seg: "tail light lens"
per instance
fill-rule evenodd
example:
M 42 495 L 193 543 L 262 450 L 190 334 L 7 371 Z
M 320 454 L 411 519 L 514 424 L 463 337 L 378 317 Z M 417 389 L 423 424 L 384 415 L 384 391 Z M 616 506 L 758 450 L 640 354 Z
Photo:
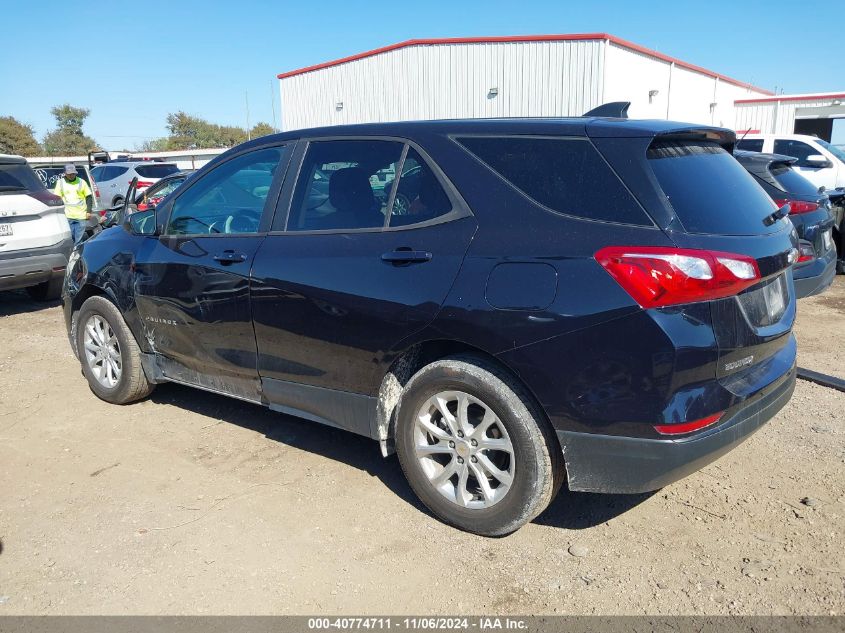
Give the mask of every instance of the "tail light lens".
M 715 424 L 720 420 L 724 412 L 721 412 L 695 421 L 663 425 L 655 425 L 654 427 L 657 432 L 663 435 L 678 435 L 685 434 L 700 430 Z
M 139 181 L 135 184 L 137 189 L 146 188 L 152 186 L 155 182 L 147 181 Z
M 595 258 L 604 268 L 640 306 L 646 309 L 711 300 L 737 294 L 760 280 L 761 276 L 756 260 L 748 256 L 707 250 L 660 247 L 606 247 L 596 253 Z
M 786 204 L 790 206 L 789 214 L 799 214 L 806 213 L 818 210 L 819 206 L 818 203 L 798 200 L 784 199 L 777 199 L 774 201 L 779 208 Z
M 799 256 L 796 263 L 801 263 L 809 261 L 815 259 L 815 251 L 813 245 L 809 242 L 804 241 L 802 240 L 799 244 Z

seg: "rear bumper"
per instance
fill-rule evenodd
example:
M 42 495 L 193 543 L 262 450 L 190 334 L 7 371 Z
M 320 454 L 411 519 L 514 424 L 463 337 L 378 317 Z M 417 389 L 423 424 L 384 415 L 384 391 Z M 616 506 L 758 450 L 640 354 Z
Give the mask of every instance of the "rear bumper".
M 55 275 L 64 275 L 64 270 L 67 265 L 69 255 L 73 247 L 73 242 L 70 238 L 52 246 L 0 254 L 0 291 L 17 289 L 33 286 L 49 280 Z
M 565 431 L 557 431 L 566 464 L 569 489 L 576 491 L 610 493 L 640 493 L 659 489 L 684 477 L 712 462 L 738 445 L 774 416 L 789 400 L 795 388 L 796 370 L 794 364 L 788 372 L 753 396 L 726 413 L 724 420 L 714 429 L 686 439 L 663 440 L 613 436 Z
M 831 285 L 836 275 L 836 250 L 832 250 L 825 256 L 818 259 L 810 265 L 793 269 L 794 285 L 797 299 L 799 299 L 822 293 Z

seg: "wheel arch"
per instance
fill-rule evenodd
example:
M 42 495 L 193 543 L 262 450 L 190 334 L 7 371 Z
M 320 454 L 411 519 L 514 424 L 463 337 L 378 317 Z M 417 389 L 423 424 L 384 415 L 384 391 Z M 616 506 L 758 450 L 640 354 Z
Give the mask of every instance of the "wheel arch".
M 393 441 L 396 413 L 406 385 L 412 376 L 424 366 L 442 359 L 459 355 L 474 356 L 497 367 L 520 385 L 532 400 L 535 408 L 542 416 L 542 423 L 549 425 L 550 421 L 535 394 L 515 370 L 499 358 L 482 349 L 467 343 L 446 339 L 433 339 L 417 343 L 407 348 L 394 359 L 382 380 L 378 391 L 376 413 L 377 435 L 384 457 L 394 452 Z

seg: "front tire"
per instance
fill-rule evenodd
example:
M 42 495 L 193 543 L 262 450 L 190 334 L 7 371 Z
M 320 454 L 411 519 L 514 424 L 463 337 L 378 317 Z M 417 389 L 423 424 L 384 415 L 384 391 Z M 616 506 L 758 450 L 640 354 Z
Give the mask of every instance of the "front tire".
M 140 349 L 116 306 L 104 297 L 94 296 L 84 302 L 77 317 L 76 344 L 83 371 L 91 389 L 99 398 L 114 404 L 125 404 L 144 398 L 152 391 L 153 387 L 148 381 L 142 367 Z
M 516 380 L 491 362 L 472 356 L 458 356 L 437 361 L 424 367 L 408 382 L 397 412 L 396 446 L 401 466 L 412 489 L 433 514 L 446 523 L 467 531 L 486 536 L 501 536 L 514 532 L 545 509 L 557 492 L 564 479 L 563 459 L 558 442 L 533 400 Z

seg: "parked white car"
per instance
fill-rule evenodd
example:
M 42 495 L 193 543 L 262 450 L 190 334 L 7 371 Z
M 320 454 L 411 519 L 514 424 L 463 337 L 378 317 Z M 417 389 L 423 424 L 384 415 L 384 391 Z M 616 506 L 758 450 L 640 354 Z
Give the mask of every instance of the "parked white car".
M 799 159 L 792 167 L 815 185 L 829 190 L 845 186 L 845 151 L 817 137 L 794 134 L 749 134 L 737 142 L 737 149 L 791 156 Z
M 24 288 L 37 300 L 54 300 L 59 298 L 68 258 L 73 246 L 70 230 L 64 211 L 62 200 L 46 189 L 45 185 L 22 157 L 0 154 L 0 291 Z
M 102 202 L 105 208 L 116 206 L 122 203 L 129 184 L 133 178 L 138 178 L 136 192 L 141 193 L 160 179 L 180 171 L 176 164 L 148 161 L 128 161 L 118 160 L 94 167 L 91 171 L 91 175 L 98 184 Z

